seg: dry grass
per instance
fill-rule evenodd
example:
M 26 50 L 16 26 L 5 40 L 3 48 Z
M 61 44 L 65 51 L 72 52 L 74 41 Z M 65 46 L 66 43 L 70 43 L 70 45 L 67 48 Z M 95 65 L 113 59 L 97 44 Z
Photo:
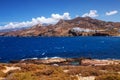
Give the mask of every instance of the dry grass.
M 22 64 L 24 65 L 18 65 L 16 66 L 21 67 L 21 71 L 14 71 L 16 70 L 12 71 L 9 71 L 7 74 L 7 75 L 6 79 L 9 80 L 39 80 L 37 79 L 42 80 L 77 80 L 77 78 L 75 77 L 71 77 L 73 76 L 66 74 L 68 73 L 64 73 L 61 67 L 52 66 L 46 65 L 42 65 L 30 64 L 26 64 L 28 65 Z
M 103 73 L 95 68 L 94 68 L 91 66 L 77 66 L 79 67 L 75 66 L 77 67 L 64 67 L 65 70 L 68 70 L 67 74 L 68 73 L 69 75 L 73 75 L 82 74 L 80 75 L 85 77 L 88 76 L 97 76 L 103 74 Z
M 120 80 L 120 75 L 118 74 L 105 74 L 107 75 L 103 75 L 97 76 L 95 80 Z
M 6 69 L 3 64 L 0 64 L 0 70 L 2 70 Z
M 1 71 L 0 72 L 0 77 L 5 77 L 7 75 Z
M 19 67 L 22 69 L 20 70 L 13 70 L 6 73 L 6 74 L 1 71 L 0 72 L 0 77 L 5 77 L 6 79 L 7 80 L 79 80 L 76 78 L 76 74 L 77 76 L 78 74 L 84 77 L 89 76 L 96 76 L 96 80 L 113 80 L 112 78 L 116 78 L 114 80 L 120 80 L 120 75 L 116 72 L 120 72 L 120 65 L 115 65 L 99 66 L 56 66 L 46 65 L 30 64 L 14 64 L 14 66 Z M 3 68 L 5 67 L 1 66 L 0 65 L 1 69 L 5 69 Z M 67 72 L 64 72 L 64 70 L 67 70 Z M 10 67 L 12 65 L 11 63 Z
M 14 73 L 10 75 L 8 75 L 6 79 L 9 80 L 37 80 L 39 79 L 35 76 L 32 76 L 34 75 L 30 72 L 25 72 L 27 73 Z
M 96 66 L 95 68 L 99 70 L 104 70 L 111 71 L 120 72 L 120 64 L 118 65 L 112 65 L 100 66 Z

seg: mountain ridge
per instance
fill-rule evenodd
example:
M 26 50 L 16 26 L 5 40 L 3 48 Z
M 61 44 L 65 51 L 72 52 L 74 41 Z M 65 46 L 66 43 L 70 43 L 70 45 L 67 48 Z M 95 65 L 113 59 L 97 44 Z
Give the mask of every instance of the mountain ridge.
M 59 37 L 62 36 L 119 36 L 120 34 L 120 22 L 108 22 L 96 19 L 95 19 L 88 17 L 79 17 L 69 20 L 62 20 L 62 19 L 58 21 L 59 22 L 54 25 L 43 25 L 45 26 L 39 25 L 39 24 L 26 29 L 19 30 L 13 31 L 4 32 L 0 32 L 0 36 L 22 36 L 20 37 L 24 36 L 22 37 L 33 36 L 59 36 Z

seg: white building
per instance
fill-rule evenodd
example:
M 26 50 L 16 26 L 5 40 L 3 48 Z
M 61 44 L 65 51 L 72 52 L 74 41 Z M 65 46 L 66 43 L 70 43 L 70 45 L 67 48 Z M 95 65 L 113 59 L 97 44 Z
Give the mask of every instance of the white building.
M 75 27 L 71 29 L 71 31 L 76 32 L 95 32 L 95 30 L 88 29 L 76 27 Z

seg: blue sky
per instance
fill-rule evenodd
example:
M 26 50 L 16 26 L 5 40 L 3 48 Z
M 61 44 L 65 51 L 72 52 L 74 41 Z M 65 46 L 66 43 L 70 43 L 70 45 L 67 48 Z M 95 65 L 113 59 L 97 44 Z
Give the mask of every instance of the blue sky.
M 54 14 L 59 14 L 60 19 L 61 18 L 65 19 L 63 18 L 65 17 L 60 17 L 64 15 L 64 13 L 68 13 L 70 14 L 66 16 L 70 16 L 70 18 L 75 18 L 77 16 L 81 16 L 83 17 L 88 16 L 99 19 L 107 21 L 111 21 L 120 22 L 120 0 L 0 0 L 0 27 L 3 27 L 11 22 L 12 25 L 11 26 L 18 23 L 22 22 L 31 21 L 33 17 L 35 19 L 42 16 L 46 18 L 51 18 L 51 15 Z M 13 22 L 15 24 L 12 24 Z M 90 12 L 91 10 L 91 14 Z

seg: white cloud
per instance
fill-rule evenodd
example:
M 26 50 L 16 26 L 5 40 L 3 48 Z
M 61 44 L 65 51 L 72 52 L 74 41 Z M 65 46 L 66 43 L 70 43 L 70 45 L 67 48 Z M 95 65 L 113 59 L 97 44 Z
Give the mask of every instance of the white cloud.
M 90 10 L 90 12 L 88 13 L 83 14 L 82 17 L 97 17 L 98 16 L 97 11 L 98 10 Z
M 43 16 L 35 18 L 31 18 L 33 19 L 31 21 L 19 22 L 18 23 L 14 22 L 10 22 L 9 24 L 2 26 L 0 26 L 0 30 L 9 29 L 20 28 L 25 27 L 29 27 L 39 24 L 45 24 L 43 23 L 48 24 L 53 24 L 57 23 L 60 19 L 62 19 L 66 20 L 71 19 L 70 14 L 67 12 L 62 15 L 58 14 L 52 14 L 50 18 L 47 18 Z
M 106 12 L 106 15 L 109 16 L 117 14 L 119 12 L 116 10 L 112 10 L 114 11 Z

